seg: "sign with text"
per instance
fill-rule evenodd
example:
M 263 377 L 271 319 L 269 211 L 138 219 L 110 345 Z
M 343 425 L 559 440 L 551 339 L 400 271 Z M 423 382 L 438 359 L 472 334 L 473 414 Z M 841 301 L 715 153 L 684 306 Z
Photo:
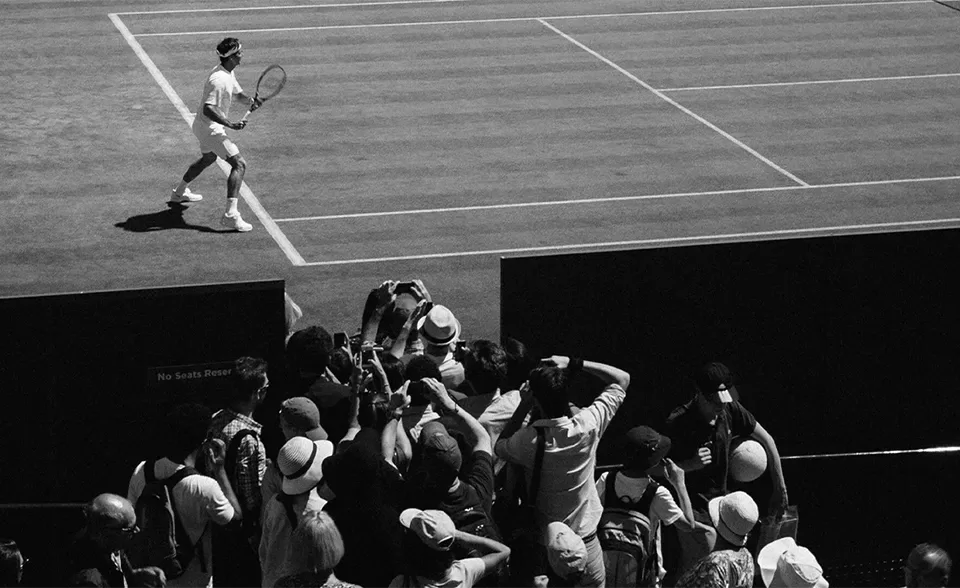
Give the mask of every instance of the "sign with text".
M 218 403 L 230 386 L 230 375 L 235 363 L 231 361 L 167 366 L 147 367 L 147 388 L 161 397 L 176 402 L 201 401 L 207 403 Z

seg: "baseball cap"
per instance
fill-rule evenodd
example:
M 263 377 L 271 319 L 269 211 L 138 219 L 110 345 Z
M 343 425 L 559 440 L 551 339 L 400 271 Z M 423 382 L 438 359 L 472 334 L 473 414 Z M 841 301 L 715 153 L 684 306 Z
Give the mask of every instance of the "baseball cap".
M 717 362 L 710 362 L 701 367 L 694 377 L 694 383 L 700 393 L 704 394 L 708 394 L 718 393 L 721 403 L 729 403 L 733 401 L 732 395 L 736 393 L 731 372 L 723 363 Z M 718 390 L 721 384 L 725 386 L 726 390 Z
M 448 551 L 454 543 L 456 528 L 453 522 L 445 512 L 437 510 L 422 510 L 414 508 L 408 508 L 401 513 L 399 519 L 401 524 L 412 531 L 429 547 L 438 551 Z
M 768 544 L 762 548 L 757 557 L 757 561 L 764 585 L 770 588 L 829 588 L 829 584 L 823 576 L 823 570 L 813 554 L 807 548 L 797 545 L 793 537 L 784 537 Z
M 421 467 L 437 477 L 440 482 L 451 484 L 459 474 L 462 463 L 462 455 L 458 443 L 448 432 L 445 426 L 435 419 L 423 425 L 418 441 L 421 449 Z
M 587 560 L 587 552 L 583 540 L 568 526 L 562 522 L 555 521 L 548 525 L 546 531 L 546 548 L 548 561 L 552 571 L 564 579 L 585 571 Z
M 280 413 L 280 420 L 294 431 L 314 441 L 324 440 L 328 438 L 326 431 L 321 427 L 319 411 L 315 403 L 307 397 L 293 397 L 282 402 Z

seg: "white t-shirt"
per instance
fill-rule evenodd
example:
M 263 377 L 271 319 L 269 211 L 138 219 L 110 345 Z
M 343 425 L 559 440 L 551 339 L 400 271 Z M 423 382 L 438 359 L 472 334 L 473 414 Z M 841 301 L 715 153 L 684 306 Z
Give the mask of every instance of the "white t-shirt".
M 224 126 L 213 121 L 203 115 L 204 105 L 209 105 L 217 107 L 228 117 L 234 96 L 243 92 L 235 76 L 233 71 L 228 71 L 219 65 L 210 72 L 204 84 L 199 105 L 193 125 L 194 132 L 207 132 L 211 134 L 225 134 Z
M 666 525 L 671 525 L 683 516 L 683 512 L 669 491 L 665 486 L 659 485 L 655 492 L 648 515 L 651 520 L 651 524 L 656 526 L 656 533 L 654 541 L 659 563 L 658 582 L 666 575 L 666 570 L 663 566 L 661 526 L 657 521 L 661 522 Z M 645 492 L 650 481 L 650 477 L 632 478 L 621 474 L 616 477 L 614 490 L 618 497 L 627 497 L 632 502 L 639 500 Z M 602 503 L 604 502 L 607 482 L 609 472 L 604 472 L 598 479 L 596 483 L 597 491 Z
M 470 588 L 482 578 L 485 567 L 483 560 L 479 558 L 468 558 L 461 560 L 456 560 L 448 570 L 446 578 L 440 581 L 436 581 L 420 576 L 406 578 L 402 575 L 396 576 L 388 586 L 394 588 L 408 587 L 413 588 Z
M 173 487 L 173 499 L 178 513 L 191 542 L 200 547 L 197 554 L 190 562 L 186 570 L 180 577 L 168 580 L 167 587 L 193 587 L 212 586 L 213 568 L 211 533 L 209 523 L 224 525 L 230 522 L 234 516 L 234 509 L 225 496 L 217 481 L 204 475 L 187 476 Z M 146 484 L 143 468 L 146 462 L 141 462 L 135 469 L 129 481 L 127 498 L 135 505 Z M 156 462 L 154 474 L 159 481 L 168 478 L 185 466 L 173 462 L 165 457 Z M 205 568 L 201 565 L 200 552 L 202 552 Z

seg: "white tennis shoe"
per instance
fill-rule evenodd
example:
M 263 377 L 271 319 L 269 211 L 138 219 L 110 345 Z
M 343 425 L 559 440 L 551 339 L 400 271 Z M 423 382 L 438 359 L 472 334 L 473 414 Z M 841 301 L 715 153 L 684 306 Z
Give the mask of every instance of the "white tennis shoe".
M 191 192 L 189 188 L 186 188 L 183 194 L 179 196 L 174 188 L 171 193 L 171 197 L 169 202 L 174 203 L 196 202 L 202 200 L 202 195 Z
M 239 232 L 247 232 L 252 230 L 253 226 L 243 220 L 239 214 L 225 214 L 221 219 L 221 225 L 235 230 Z

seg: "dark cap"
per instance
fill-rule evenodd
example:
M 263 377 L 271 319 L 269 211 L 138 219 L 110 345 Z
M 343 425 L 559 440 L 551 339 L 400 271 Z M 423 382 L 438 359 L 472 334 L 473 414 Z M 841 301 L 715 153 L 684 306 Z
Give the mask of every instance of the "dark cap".
M 717 362 L 711 362 L 704 365 L 696 374 L 694 380 L 695 387 L 699 393 L 707 395 L 716 393 L 722 383 L 730 394 L 722 394 L 720 399 L 724 402 L 728 402 L 732 401 L 731 396 L 736 394 L 736 390 L 733 383 L 733 377 L 729 369 L 723 363 Z
M 670 438 L 662 435 L 652 428 L 645 426 L 638 426 L 629 430 L 626 435 L 628 450 L 632 452 L 627 462 L 628 467 L 647 470 L 656 465 L 669 453 L 671 446 Z
M 458 475 L 462 464 L 462 455 L 457 441 L 449 434 L 444 426 L 437 421 L 431 421 L 423 425 L 419 438 L 419 443 L 422 453 L 421 467 L 435 476 L 438 480 L 444 483 L 452 483 Z

